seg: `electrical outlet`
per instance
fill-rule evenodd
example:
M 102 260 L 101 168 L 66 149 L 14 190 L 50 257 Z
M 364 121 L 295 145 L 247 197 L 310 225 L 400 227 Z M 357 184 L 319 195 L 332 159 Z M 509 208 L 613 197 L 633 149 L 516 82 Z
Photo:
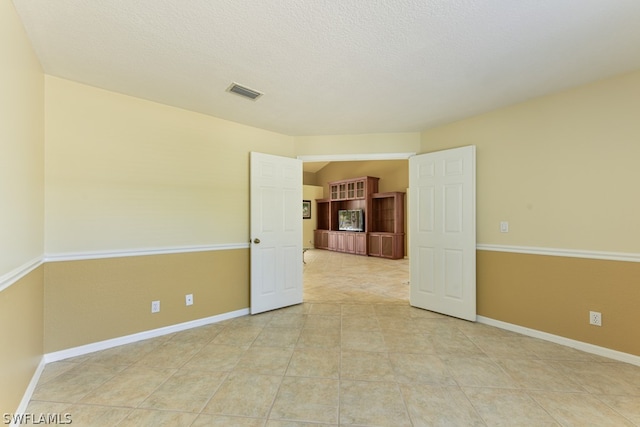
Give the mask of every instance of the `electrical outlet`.
M 185 302 L 186 306 L 194 305 L 193 304 L 193 294 L 187 294 L 185 297 Z
M 158 313 L 160 310 L 160 301 L 152 301 L 151 306 L 151 313 Z
M 598 326 L 602 326 L 602 316 L 600 312 L 598 312 L 590 311 L 589 316 L 589 323 L 592 325 Z
M 509 222 L 507 221 L 501 221 L 500 224 L 500 231 L 503 233 L 508 233 L 509 231 Z

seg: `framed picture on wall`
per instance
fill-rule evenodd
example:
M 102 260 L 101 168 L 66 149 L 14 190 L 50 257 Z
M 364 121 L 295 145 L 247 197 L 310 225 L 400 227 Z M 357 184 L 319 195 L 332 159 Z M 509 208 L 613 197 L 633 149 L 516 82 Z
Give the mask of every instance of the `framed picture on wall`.
M 309 200 L 303 200 L 302 203 L 302 209 L 303 219 L 310 219 L 311 217 L 311 201 Z

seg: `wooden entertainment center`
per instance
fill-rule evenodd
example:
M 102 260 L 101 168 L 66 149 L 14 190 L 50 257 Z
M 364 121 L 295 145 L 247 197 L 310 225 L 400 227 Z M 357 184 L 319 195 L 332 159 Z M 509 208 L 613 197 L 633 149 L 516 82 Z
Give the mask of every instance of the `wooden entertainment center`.
M 394 259 L 404 258 L 404 192 L 392 192 L 378 193 L 378 177 L 362 177 L 329 182 L 329 198 L 317 199 L 317 228 L 314 232 L 315 248 L 362 255 L 376 256 Z M 362 231 L 339 230 L 339 211 L 359 211 L 361 210 L 364 217 Z

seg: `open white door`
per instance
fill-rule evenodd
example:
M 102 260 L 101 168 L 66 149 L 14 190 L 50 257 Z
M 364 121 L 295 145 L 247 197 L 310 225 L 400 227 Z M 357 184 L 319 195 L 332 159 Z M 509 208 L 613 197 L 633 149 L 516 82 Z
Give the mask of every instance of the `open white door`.
M 303 302 L 302 221 L 302 161 L 294 159 L 252 152 L 250 166 L 250 191 L 251 281 L 251 315 Z
M 476 247 L 475 146 L 458 148 L 414 156 L 409 159 L 409 179 L 410 255 L 410 305 L 472 321 L 476 321 Z

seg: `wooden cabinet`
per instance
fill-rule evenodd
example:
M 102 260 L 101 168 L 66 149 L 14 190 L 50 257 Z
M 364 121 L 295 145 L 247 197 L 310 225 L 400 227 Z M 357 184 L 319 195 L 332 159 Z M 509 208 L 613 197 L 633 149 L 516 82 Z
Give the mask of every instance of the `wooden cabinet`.
M 367 246 L 366 233 L 354 232 L 336 232 L 339 234 L 338 247 L 337 251 L 362 255 L 367 255 Z
M 372 195 L 372 203 L 371 212 L 372 220 L 370 232 L 400 233 L 404 233 L 404 197 L 405 193 L 399 192 L 388 192 L 386 193 L 376 193 Z
M 371 214 L 372 218 L 371 227 L 369 235 L 369 255 L 397 259 L 404 257 L 404 193 L 400 192 L 388 192 L 386 193 L 376 193 L 372 195 L 372 203 Z
M 330 182 L 329 185 L 330 200 L 342 200 L 365 199 L 369 194 L 377 192 L 379 178 L 375 177 L 359 177 L 340 181 Z
M 368 233 L 369 247 L 368 255 L 373 256 L 395 259 L 399 259 L 404 257 L 404 234 L 382 233 Z
M 315 248 L 322 249 L 329 249 L 329 231 L 325 230 L 315 230 L 314 233 L 314 244 Z
M 399 192 L 377 193 L 379 178 L 368 176 L 332 182 L 329 183 L 329 199 L 317 199 L 318 228 L 314 234 L 316 248 L 356 254 L 384 257 L 395 259 L 404 257 L 404 193 Z M 340 210 L 362 210 L 364 214 L 364 231 L 347 231 L 339 230 L 338 218 Z
M 354 236 L 354 242 L 355 246 L 354 253 L 360 255 L 367 255 L 368 253 L 367 237 L 366 233 L 356 233 Z
M 365 233 L 341 231 L 315 230 L 314 234 L 315 248 L 320 249 L 326 249 L 336 251 L 363 255 L 367 255 L 367 234 Z
M 317 230 L 330 230 L 330 217 L 331 219 L 330 210 L 330 199 L 316 199 Z

